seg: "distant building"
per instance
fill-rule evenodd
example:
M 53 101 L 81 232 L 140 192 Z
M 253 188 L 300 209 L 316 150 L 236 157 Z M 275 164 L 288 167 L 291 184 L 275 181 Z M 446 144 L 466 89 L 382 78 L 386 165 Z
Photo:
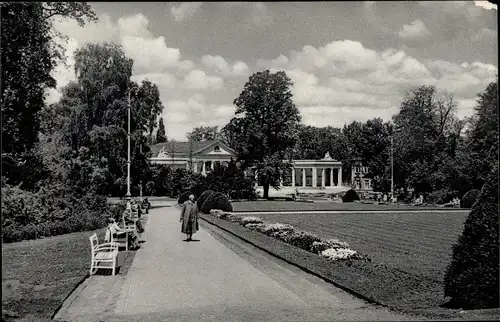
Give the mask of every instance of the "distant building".
M 354 189 L 358 191 L 373 191 L 372 179 L 364 177 L 371 171 L 368 166 L 364 166 L 361 159 L 355 159 L 351 171 L 351 183 Z
M 182 168 L 205 175 L 209 172 L 220 166 L 225 166 L 230 162 L 231 158 L 237 160 L 237 152 L 220 139 L 215 140 L 184 142 L 171 141 L 157 144 L 151 147 L 152 156 L 150 160 L 152 164 L 163 164 L 168 165 L 174 168 Z M 280 190 L 284 191 L 300 189 L 302 191 L 314 191 L 319 190 L 336 192 L 336 191 L 348 189 L 347 187 L 342 187 L 342 163 L 330 157 L 328 152 L 322 160 L 292 160 L 293 167 L 291 170 L 290 178 L 280 185 Z M 258 190 L 263 187 L 259 186 L 258 171 L 250 171 L 249 175 L 255 176 Z
M 212 171 L 217 167 L 226 165 L 230 162 L 231 158 L 236 159 L 236 152 L 221 140 L 207 140 L 205 141 L 179 142 L 175 141 L 171 141 L 157 144 L 151 147 L 152 156 L 150 160 L 152 164 L 165 164 L 170 166 L 175 169 L 181 168 L 205 175 L 208 172 Z

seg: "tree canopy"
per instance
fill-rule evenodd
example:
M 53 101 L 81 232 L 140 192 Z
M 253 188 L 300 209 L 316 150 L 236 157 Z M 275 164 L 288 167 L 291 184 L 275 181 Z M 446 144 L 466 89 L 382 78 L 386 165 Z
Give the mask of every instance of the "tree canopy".
M 219 133 L 218 126 L 200 126 L 202 127 L 198 127 L 194 128 L 192 132 L 188 133 L 188 139 L 194 141 L 200 141 L 213 140 L 219 137 Z
M 269 185 L 278 187 L 283 174 L 290 165 L 282 161 L 290 157 L 297 142 L 298 125 L 301 120 L 300 112 L 293 102 L 291 90 L 292 82 L 283 71 L 272 73 L 268 70 L 251 75 L 243 90 L 233 103 L 237 106 L 235 116 L 224 130 L 225 134 L 229 139 L 238 153 L 238 157 L 244 167 L 255 166 L 263 183 L 264 189 L 264 197 L 268 196 Z
M 0 52 L 2 64 L 1 76 L 2 82 L 1 110 L 3 119 L 2 126 L 2 153 L 27 153 L 37 141 L 40 127 L 40 112 L 44 106 L 44 96 L 46 88 L 56 88 L 56 82 L 50 74 L 58 62 L 64 58 L 62 47 L 56 42 L 56 37 L 61 35 L 54 31 L 51 18 L 56 16 L 75 20 L 81 25 L 97 19 L 89 4 L 84 2 L 66 3 L 51 2 L 45 3 L 21 3 L 7 2 L 1 4 L 1 40 L 2 44 Z
M 156 143 L 160 143 L 167 142 L 167 139 L 165 127 L 162 116 L 160 117 L 158 124 L 158 130 L 156 134 Z

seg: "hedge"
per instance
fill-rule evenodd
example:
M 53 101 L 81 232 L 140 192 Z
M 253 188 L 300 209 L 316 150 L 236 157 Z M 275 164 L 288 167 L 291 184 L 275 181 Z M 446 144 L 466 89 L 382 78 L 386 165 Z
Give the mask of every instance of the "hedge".
M 499 245 L 498 168 L 496 167 L 483 187 L 478 198 L 466 220 L 462 234 L 453 248 L 452 260 L 446 271 L 444 282 L 444 292 L 446 297 L 451 297 L 450 305 L 466 309 L 479 309 L 499 307 Z
M 183 204 L 188 200 L 189 200 L 189 196 L 193 193 L 191 191 L 187 191 L 182 193 L 179 195 L 178 201 L 178 204 L 182 205 Z
M 472 207 L 477 199 L 478 199 L 480 192 L 478 189 L 472 189 L 465 193 L 460 202 L 460 208 L 472 208 Z
M 342 202 L 350 202 L 359 201 L 360 199 L 360 198 L 358 194 L 355 190 L 351 189 L 347 191 L 342 198 Z
M 209 214 L 211 209 L 220 209 L 220 210 L 228 212 L 232 212 L 233 208 L 227 196 L 220 192 L 215 192 L 208 197 L 202 206 L 201 209 L 203 213 Z
M 25 191 L 16 186 L 12 187 L 8 185 L 2 188 L 2 242 L 14 242 L 58 235 L 74 232 L 99 229 L 106 226 L 106 218 L 120 212 L 123 207 L 119 205 L 113 206 L 108 204 L 105 197 L 93 194 L 78 196 L 68 188 L 61 185 L 54 184 L 43 187 L 36 192 Z
M 216 192 L 212 190 L 205 190 L 198 198 L 197 200 L 198 208 L 201 209 L 203 205 L 206 200 L 211 194 L 215 193 Z

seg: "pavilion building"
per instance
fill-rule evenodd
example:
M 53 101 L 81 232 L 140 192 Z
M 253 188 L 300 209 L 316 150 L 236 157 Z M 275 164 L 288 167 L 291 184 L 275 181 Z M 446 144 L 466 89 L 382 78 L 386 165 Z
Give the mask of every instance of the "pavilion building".
M 219 167 L 225 167 L 232 159 L 237 160 L 237 152 L 220 139 L 213 140 L 185 142 L 171 141 L 157 144 L 151 147 L 152 156 L 150 160 L 152 164 L 165 164 L 175 169 L 181 168 L 205 175 Z M 344 191 L 349 189 L 349 184 L 343 184 L 342 173 L 342 162 L 335 160 L 326 152 L 325 158 L 318 160 L 291 160 L 292 166 L 290 176 L 281 181 L 279 191 L 270 187 L 270 196 L 277 195 L 285 195 L 297 193 L 314 193 L 323 192 L 328 193 Z M 257 192 L 262 193 L 263 189 L 258 176 L 258 171 L 251 171 L 248 175 L 255 175 Z

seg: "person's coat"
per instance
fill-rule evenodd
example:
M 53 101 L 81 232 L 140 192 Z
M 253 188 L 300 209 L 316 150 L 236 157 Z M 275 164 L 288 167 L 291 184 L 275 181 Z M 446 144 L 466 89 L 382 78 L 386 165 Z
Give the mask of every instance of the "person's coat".
M 182 221 L 182 230 L 181 228 L 182 233 L 186 233 L 187 231 L 187 226 L 190 218 L 191 216 L 192 224 L 192 231 L 195 232 L 199 230 L 198 221 L 198 210 L 197 203 L 189 200 L 183 204 L 183 208 L 181 212 L 180 220 Z

